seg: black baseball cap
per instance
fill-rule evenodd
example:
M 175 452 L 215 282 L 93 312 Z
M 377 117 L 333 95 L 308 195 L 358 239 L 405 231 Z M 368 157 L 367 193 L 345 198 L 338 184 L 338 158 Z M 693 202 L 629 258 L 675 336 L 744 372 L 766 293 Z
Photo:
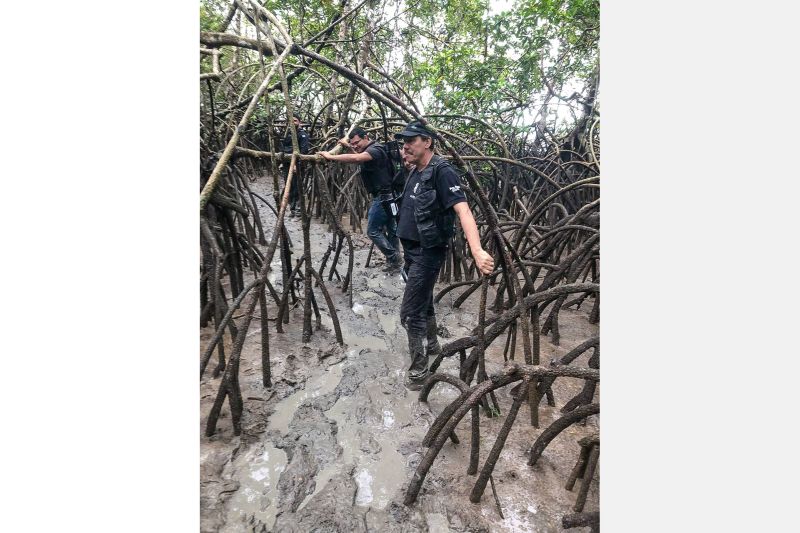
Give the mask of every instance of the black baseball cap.
M 406 126 L 404 130 L 400 132 L 395 134 L 395 139 L 398 139 L 406 137 L 410 137 L 423 136 L 433 138 L 434 134 L 424 126 L 421 122 L 417 121 L 412 121 Z

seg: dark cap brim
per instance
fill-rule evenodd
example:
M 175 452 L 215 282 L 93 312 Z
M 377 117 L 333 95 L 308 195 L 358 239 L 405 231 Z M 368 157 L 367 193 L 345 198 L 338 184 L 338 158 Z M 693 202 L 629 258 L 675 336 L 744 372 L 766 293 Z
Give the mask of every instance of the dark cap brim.
M 395 134 L 395 139 L 405 138 L 410 137 L 423 136 L 433 138 L 434 134 L 430 131 L 423 127 L 415 125 L 407 125 L 404 130 L 400 132 Z
M 413 137 L 418 136 L 421 134 L 416 132 L 405 130 L 395 134 L 395 139 L 399 139 L 409 137 Z

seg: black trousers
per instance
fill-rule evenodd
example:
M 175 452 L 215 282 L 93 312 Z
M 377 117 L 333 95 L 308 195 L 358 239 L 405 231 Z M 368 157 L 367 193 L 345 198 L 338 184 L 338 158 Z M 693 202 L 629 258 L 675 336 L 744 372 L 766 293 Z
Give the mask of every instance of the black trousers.
M 433 303 L 433 290 L 441 266 L 446 256 L 447 247 L 422 248 L 418 242 L 402 239 L 405 260 L 404 269 L 408 278 L 406 284 L 400 311 L 401 324 L 406 328 L 409 334 L 425 338 L 427 331 L 427 318 L 435 315 Z
M 297 161 L 296 166 L 295 175 L 293 176 L 289 194 L 289 205 L 292 210 L 299 209 L 299 204 L 298 206 L 300 190 L 298 185 L 299 179 L 299 174 L 304 170 L 302 165 Z M 289 163 L 285 163 L 283 169 L 284 185 L 288 176 Z M 302 178 L 306 178 L 304 174 Z

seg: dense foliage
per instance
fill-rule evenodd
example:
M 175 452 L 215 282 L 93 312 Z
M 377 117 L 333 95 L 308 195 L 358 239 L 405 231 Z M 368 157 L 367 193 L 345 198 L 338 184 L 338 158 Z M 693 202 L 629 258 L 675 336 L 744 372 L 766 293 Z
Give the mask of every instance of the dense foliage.
M 310 40 L 343 11 L 347 12 L 365 2 L 268 0 L 262 4 L 281 20 L 297 44 L 303 44 L 331 60 L 355 66 L 380 86 L 391 88 L 394 83 L 375 73 L 371 66 L 381 70 L 405 90 L 408 96 L 428 114 L 467 114 L 489 120 L 496 128 L 509 134 L 529 132 L 537 122 L 559 132 L 569 131 L 584 114 L 597 112 L 596 91 L 598 80 L 599 0 L 517 0 L 503 8 L 501 3 L 478 0 L 367 1 L 346 24 L 341 24 L 323 39 Z M 222 64 L 231 79 L 217 88 L 217 110 L 237 103 L 254 91 L 262 64 L 256 51 L 239 48 L 223 55 Z M 346 93 L 349 83 L 320 64 L 312 64 L 292 81 L 292 95 L 310 114 L 325 105 L 324 92 Z M 221 32 L 231 4 L 223 0 L 202 0 L 200 7 L 201 31 Z M 255 39 L 258 33 L 238 11 L 226 30 Z M 369 45 L 365 63 L 357 64 L 356 58 L 363 45 Z M 287 67 L 300 66 L 299 57 L 289 57 Z M 201 73 L 210 71 L 210 59 L 203 59 Z M 280 91 L 274 91 L 275 104 L 281 101 Z

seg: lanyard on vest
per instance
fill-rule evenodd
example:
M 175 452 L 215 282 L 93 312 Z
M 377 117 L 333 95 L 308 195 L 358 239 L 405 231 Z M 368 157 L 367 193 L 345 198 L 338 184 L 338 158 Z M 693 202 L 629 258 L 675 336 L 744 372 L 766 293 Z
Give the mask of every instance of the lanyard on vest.
M 436 180 L 438 172 L 438 168 L 445 161 L 441 158 L 435 162 L 432 168 L 431 180 L 434 188 L 436 187 Z M 410 176 L 408 180 L 407 180 L 400 198 L 404 197 L 407 188 L 411 181 Z M 415 172 L 421 175 L 421 171 L 417 171 L 415 168 Z

